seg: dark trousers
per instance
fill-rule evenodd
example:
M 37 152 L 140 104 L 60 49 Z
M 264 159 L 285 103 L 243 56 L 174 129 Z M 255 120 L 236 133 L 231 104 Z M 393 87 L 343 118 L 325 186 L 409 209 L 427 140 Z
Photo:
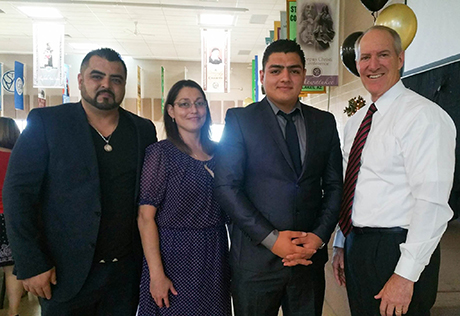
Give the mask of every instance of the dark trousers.
M 345 268 L 346 284 L 351 312 L 353 316 L 380 316 L 379 308 L 381 300 L 377 300 L 373 297 L 378 294 L 393 273 L 401 254 L 399 245 L 406 240 L 407 230 L 395 231 L 371 230 L 366 232 L 353 231 L 346 239 L 345 248 Z M 431 258 L 430 263 L 426 266 L 419 279 L 414 286 L 414 291 L 407 316 L 412 315 L 421 316 L 430 315 L 430 310 L 434 304 L 436 299 L 440 261 L 440 249 L 439 244 Z
M 138 268 L 133 256 L 129 255 L 120 259 L 116 262 L 111 262 L 103 264 L 98 263 L 94 263 L 88 277 L 79 293 L 69 301 L 65 302 L 57 302 L 53 300 L 40 299 L 40 303 L 42 312 L 42 316 L 126 316 L 135 315 L 137 309 L 139 294 L 139 273 Z
M 232 292 L 235 316 L 277 316 L 281 305 L 284 316 L 321 316 L 324 299 L 325 287 L 324 265 L 306 266 L 286 267 L 281 270 L 273 272 L 254 272 L 241 269 L 233 268 L 232 273 L 232 284 L 231 288 Z

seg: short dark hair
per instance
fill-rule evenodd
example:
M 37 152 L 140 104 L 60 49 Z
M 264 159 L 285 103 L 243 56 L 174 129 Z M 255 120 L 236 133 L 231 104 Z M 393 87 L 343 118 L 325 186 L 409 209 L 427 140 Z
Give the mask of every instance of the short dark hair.
M 178 95 L 184 87 L 195 88 L 201 93 L 206 104 L 206 118 L 201 130 L 200 137 L 200 141 L 204 151 L 209 155 L 213 154 L 215 147 L 215 143 L 211 139 L 210 127 L 212 123 L 211 119 L 209 106 L 204 92 L 199 84 L 192 80 L 180 80 L 173 85 L 169 91 L 165 103 L 166 106 L 164 110 L 164 121 L 167 138 L 180 150 L 188 154 L 192 154 L 189 147 L 182 139 L 179 133 L 176 122 L 175 124 L 168 112 L 168 106 L 173 106 Z
M 355 59 L 359 61 L 360 55 L 360 43 L 364 35 L 373 30 L 379 30 L 384 31 L 391 35 L 393 39 L 393 46 L 398 57 L 403 50 L 402 47 L 402 42 L 400 37 L 398 33 L 393 29 L 386 26 L 380 25 L 374 25 L 368 29 L 362 34 L 359 36 L 355 43 Z
M 120 62 L 122 65 L 124 69 L 125 73 L 125 78 L 127 75 L 127 68 L 125 63 L 122 59 L 119 53 L 114 50 L 110 48 L 98 48 L 100 49 L 93 50 L 88 53 L 84 58 L 81 64 L 80 71 L 81 74 L 88 65 L 91 58 L 91 57 L 96 56 L 106 59 L 107 61 L 114 62 Z
M 299 44 L 294 41 L 286 39 L 281 39 L 271 43 L 265 50 L 262 61 L 263 69 L 264 71 L 270 55 L 274 53 L 297 53 L 301 59 L 302 65 L 305 69 L 305 55 Z
M 14 146 L 20 134 L 20 131 L 16 123 L 12 118 L 6 117 L 0 117 L 0 147 L 6 148 L 9 149 L 13 149 Z

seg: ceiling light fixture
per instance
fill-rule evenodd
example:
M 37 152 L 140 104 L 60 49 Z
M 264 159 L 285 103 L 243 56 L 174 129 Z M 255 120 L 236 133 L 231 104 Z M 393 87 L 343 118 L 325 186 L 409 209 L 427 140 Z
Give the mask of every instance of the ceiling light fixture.
M 60 13 L 56 8 L 48 7 L 34 7 L 27 6 L 23 7 L 18 7 L 18 9 L 29 17 L 33 18 L 52 19 L 62 19 L 63 17 Z
M 250 10 L 246 8 L 231 7 L 215 6 L 204 6 L 194 5 L 174 4 L 154 3 L 142 2 L 131 2 L 109 1 L 105 1 L 71 0 L 73 1 L 65 0 L 46 0 L 46 4 L 70 4 L 89 5 L 114 6 L 129 7 L 127 6 L 136 7 L 163 8 L 177 9 L 198 10 L 207 10 L 229 12 L 246 12 Z M 21 0 L 22 3 L 39 3 L 41 4 L 45 1 L 41 0 Z M 0 0 L 0 2 L 11 2 L 11 0 Z

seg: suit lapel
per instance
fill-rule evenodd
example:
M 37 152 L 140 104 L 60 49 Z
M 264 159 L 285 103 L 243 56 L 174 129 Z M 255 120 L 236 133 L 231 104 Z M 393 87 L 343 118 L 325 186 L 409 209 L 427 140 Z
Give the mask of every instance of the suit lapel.
M 77 103 L 73 109 L 73 114 L 70 115 L 70 119 L 68 123 L 68 129 L 72 138 L 72 147 L 77 148 L 78 154 L 85 162 L 87 166 L 88 170 L 92 177 L 99 178 L 98 169 L 97 159 L 93 141 L 91 134 L 91 128 L 88 122 L 86 114 L 81 104 L 82 103 Z
M 261 108 L 261 116 L 268 134 L 273 138 L 285 159 L 295 174 L 295 170 L 287 145 L 276 117 L 271 107 L 266 98 L 265 98 L 260 102 Z
M 316 122 L 312 116 L 313 116 L 311 112 L 305 104 L 299 103 L 301 104 L 302 112 L 304 117 L 306 130 L 306 144 L 304 160 L 303 160 L 301 176 L 305 173 L 310 159 L 313 146 L 316 140 L 317 135 L 315 131 L 316 131 Z
M 135 193 L 134 198 L 135 196 L 135 204 L 137 201 L 138 193 L 139 189 L 140 179 L 141 170 L 143 165 L 143 159 L 144 149 L 141 143 L 141 138 L 140 131 L 139 127 L 137 123 L 133 118 L 134 117 L 127 112 L 127 111 L 120 107 L 119 110 L 121 115 L 125 116 L 133 125 L 135 129 L 136 134 L 137 148 L 136 150 L 137 154 L 136 180 Z

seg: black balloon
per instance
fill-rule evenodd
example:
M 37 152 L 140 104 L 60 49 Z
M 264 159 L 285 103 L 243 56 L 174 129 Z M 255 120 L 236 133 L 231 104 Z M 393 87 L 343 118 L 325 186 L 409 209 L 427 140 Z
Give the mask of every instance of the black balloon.
M 361 34 L 363 34 L 363 32 L 354 32 L 347 37 L 342 44 L 340 52 L 342 61 L 345 66 L 350 72 L 359 77 L 359 74 L 356 67 L 355 54 L 355 50 L 354 46 L 356 41 Z
M 362 4 L 370 11 L 374 12 L 378 11 L 383 8 L 386 3 L 389 1 L 387 0 L 361 0 Z

